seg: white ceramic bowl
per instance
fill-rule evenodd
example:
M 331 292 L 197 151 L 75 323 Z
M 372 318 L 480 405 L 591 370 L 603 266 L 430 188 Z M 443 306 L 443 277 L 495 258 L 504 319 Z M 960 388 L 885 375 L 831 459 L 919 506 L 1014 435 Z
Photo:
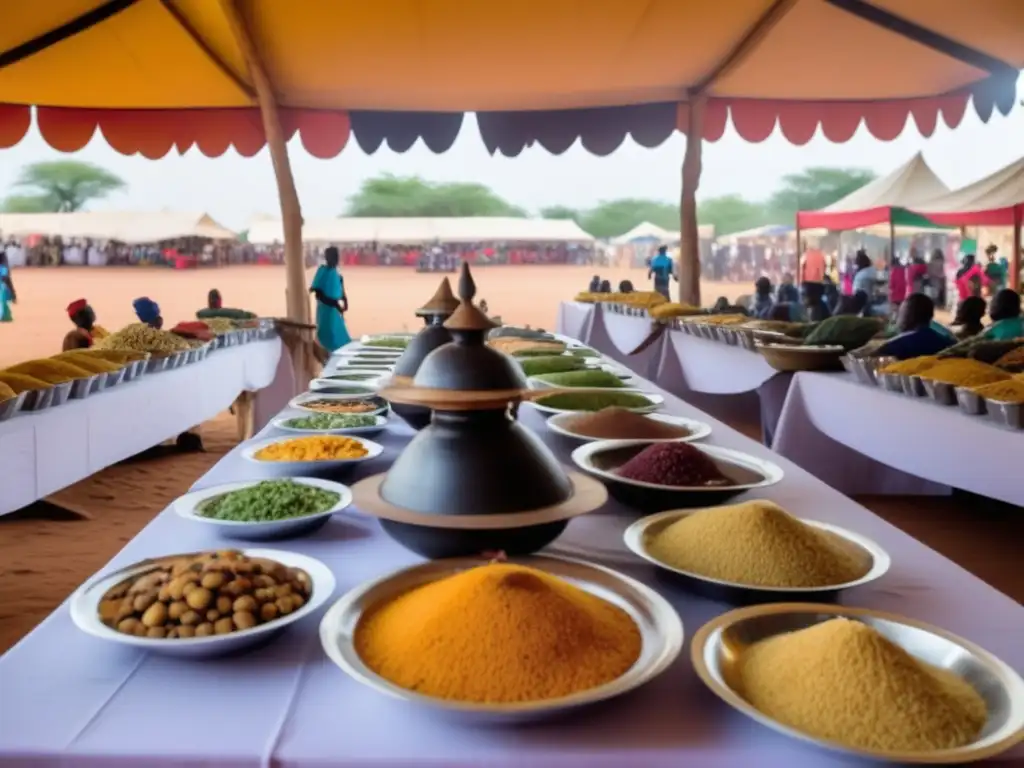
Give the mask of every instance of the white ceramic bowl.
M 307 403 L 318 401 L 326 401 L 349 402 L 363 400 L 369 398 L 378 397 L 372 392 L 357 395 L 355 394 L 347 395 L 312 392 L 308 392 L 297 396 L 289 402 L 288 407 L 309 413 L 318 413 L 322 412 L 306 406 Z M 387 413 L 388 405 L 382 405 L 373 411 L 365 411 L 366 415 L 377 415 Z M 379 402 L 384 402 L 381 398 L 377 398 Z
M 211 526 L 223 537 L 254 541 L 264 541 L 300 535 L 314 531 L 326 523 L 330 516 L 348 507 L 352 502 L 352 491 L 345 485 L 325 479 L 296 477 L 286 479 L 297 484 L 313 487 L 338 494 L 340 499 L 331 507 L 319 513 L 286 519 L 260 522 L 223 520 L 207 517 L 199 513 L 198 508 L 204 501 L 229 493 L 242 490 L 256 485 L 266 480 L 250 480 L 217 485 L 183 495 L 173 502 L 172 507 L 179 516 L 193 522 Z
M 313 558 L 289 551 L 269 549 L 244 549 L 243 554 L 251 557 L 271 559 L 288 567 L 300 568 L 309 575 L 312 585 L 312 593 L 308 602 L 300 609 L 269 623 L 224 635 L 196 638 L 165 639 L 145 638 L 122 634 L 107 626 L 99 619 L 98 608 L 102 597 L 113 587 L 125 580 L 151 569 L 153 562 L 147 561 L 90 580 L 72 595 L 69 602 L 72 620 L 79 629 L 100 639 L 170 656 L 198 658 L 228 654 L 262 643 L 274 634 L 318 610 L 333 594 L 336 584 L 335 576 L 323 563 Z
M 347 436 L 351 439 L 360 442 L 367 451 L 364 456 L 357 458 L 302 461 L 269 461 L 257 459 L 255 455 L 262 449 L 274 444 L 302 438 L 298 435 L 271 438 L 248 444 L 242 449 L 242 457 L 248 461 L 263 467 L 287 471 L 289 473 L 298 473 L 318 471 L 330 468 L 337 468 L 368 461 L 377 457 L 383 452 L 383 447 L 379 444 L 354 435 Z
M 641 395 L 650 401 L 650 405 L 632 408 L 630 410 L 640 413 L 646 413 L 658 410 L 664 402 L 663 396 L 628 388 L 582 388 L 577 391 L 582 394 L 599 393 L 627 393 Z M 580 413 L 585 411 L 566 410 L 544 405 L 534 401 L 527 401 L 529 405 L 542 412 L 551 414 L 572 413 Z
M 327 390 L 345 390 L 333 392 L 332 394 L 342 394 L 360 397 L 367 396 L 374 394 L 380 385 L 372 384 L 368 384 L 367 381 L 357 381 L 357 382 L 326 378 L 318 378 L 311 381 L 309 387 L 309 391 L 320 392 Z M 376 381 L 383 380 L 378 378 Z
M 369 436 L 380 432 L 388 425 L 388 417 L 384 414 L 364 414 L 376 419 L 376 424 L 372 426 L 325 429 L 306 429 L 287 425 L 291 420 L 308 417 L 309 413 L 304 411 L 300 413 L 292 413 L 277 417 L 272 421 L 272 425 L 275 429 L 297 435 L 356 435 Z
M 683 417 L 666 414 L 646 414 L 646 418 L 666 424 L 684 428 L 690 430 L 690 434 L 684 437 L 648 439 L 641 441 L 647 443 L 674 442 L 691 442 L 702 439 L 711 434 L 712 429 L 710 425 L 704 422 Z M 568 438 L 584 442 L 592 442 L 606 439 L 580 435 L 570 431 L 563 425 L 576 416 L 579 412 L 562 412 L 548 418 L 547 425 L 551 431 Z

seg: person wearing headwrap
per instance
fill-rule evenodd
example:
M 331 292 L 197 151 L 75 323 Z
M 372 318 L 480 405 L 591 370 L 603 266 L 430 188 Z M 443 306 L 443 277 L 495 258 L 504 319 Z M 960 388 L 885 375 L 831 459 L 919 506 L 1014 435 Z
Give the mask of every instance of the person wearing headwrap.
M 222 297 L 218 289 L 211 289 L 208 293 L 208 309 L 218 310 L 223 308 Z
M 331 353 L 351 342 L 344 318 L 344 313 L 348 311 L 348 299 L 345 292 L 343 279 L 338 270 L 339 254 L 337 247 L 331 246 L 325 249 L 324 256 L 325 263 L 319 266 L 309 289 L 316 297 L 316 316 L 317 340 L 324 349 Z
M 68 315 L 75 327 L 65 335 L 62 346 L 62 351 L 67 351 L 92 347 L 95 341 L 94 329 L 96 317 L 94 311 L 85 299 L 77 299 L 69 304 L 66 309 Z
M 162 329 L 163 320 L 160 314 L 160 309 L 158 304 L 147 297 L 142 297 L 134 300 L 133 307 L 140 322 L 148 325 L 156 329 Z
M 8 266 L 0 265 L 0 322 L 13 322 L 13 317 L 10 308 L 10 304 L 14 298 L 13 294 L 8 285 L 7 281 L 9 270 Z

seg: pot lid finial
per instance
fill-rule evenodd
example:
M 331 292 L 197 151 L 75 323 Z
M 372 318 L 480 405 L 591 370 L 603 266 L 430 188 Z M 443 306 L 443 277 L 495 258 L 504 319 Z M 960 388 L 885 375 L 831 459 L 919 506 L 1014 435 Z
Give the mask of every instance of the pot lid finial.
M 431 299 L 416 311 L 417 316 L 435 316 L 440 315 L 445 316 L 450 315 L 461 305 L 459 300 L 453 293 L 449 279 L 446 275 L 442 280 Z
M 459 283 L 459 295 L 460 305 L 443 325 L 450 330 L 459 331 L 485 331 L 497 327 L 473 302 L 476 292 L 476 287 L 468 263 L 462 262 Z

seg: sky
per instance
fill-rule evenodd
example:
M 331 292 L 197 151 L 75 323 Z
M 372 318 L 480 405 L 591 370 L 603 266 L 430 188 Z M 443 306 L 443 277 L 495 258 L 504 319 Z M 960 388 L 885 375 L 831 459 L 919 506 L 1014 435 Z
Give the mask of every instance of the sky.
M 305 218 L 339 215 L 362 181 L 382 173 L 420 176 L 431 181 L 471 181 L 486 184 L 509 201 L 532 212 L 556 203 L 582 209 L 608 199 L 634 197 L 678 201 L 685 138 L 677 133 L 656 149 L 643 148 L 628 138 L 614 154 L 602 158 L 591 155 L 577 145 L 558 157 L 537 146 L 514 158 L 488 155 L 471 115 L 451 150 L 437 156 L 419 142 L 409 151 L 399 155 L 384 148 L 372 155 L 363 154 L 354 140 L 333 160 L 320 160 L 307 154 L 297 139 L 289 144 L 289 154 Z M 938 175 L 951 187 L 963 186 L 1024 156 L 1024 108 L 1018 104 L 1006 118 L 995 112 L 987 125 L 982 123 L 970 105 L 959 128 L 950 131 L 942 122 L 930 138 L 922 138 L 911 119 L 902 135 L 892 142 L 879 142 L 862 127 L 849 143 L 834 145 L 819 135 L 801 148 L 790 144 L 777 131 L 761 144 L 746 143 L 730 127 L 718 142 L 705 144 L 699 198 L 738 194 L 755 201 L 771 195 L 783 176 L 811 166 L 867 167 L 883 175 L 921 151 Z M 251 158 L 241 158 L 232 149 L 219 158 L 208 158 L 194 149 L 182 156 L 171 154 L 157 161 L 119 155 L 99 135 L 77 154 L 65 155 L 49 147 L 35 129 L 16 147 L 0 152 L 0 196 L 7 194 L 21 167 L 34 162 L 71 157 L 103 166 L 127 181 L 128 189 L 88 206 L 95 210 L 167 210 L 206 212 L 226 227 L 244 229 L 255 214 L 279 216 L 276 185 L 267 149 Z M 1024 77 L 1020 79 L 1017 90 L 1024 94 Z

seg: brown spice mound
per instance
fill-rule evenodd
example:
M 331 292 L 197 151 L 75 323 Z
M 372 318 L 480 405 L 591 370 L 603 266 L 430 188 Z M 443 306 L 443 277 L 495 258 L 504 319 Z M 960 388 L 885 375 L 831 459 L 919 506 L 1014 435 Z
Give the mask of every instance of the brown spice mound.
M 951 672 L 920 662 L 873 628 L 845 618 L 836 618 L 809 628 L 760 641 L 745 651 L 740 660 L 739 675 L 743 694 L 751 705 L 775 720 L 813 736 L 857 748 L 882 751 L 922 752 L 960 747 L 975 741 L 986 723 L 987 711 L 984 700 L 966 681 Z
M 753 501 L 707 509 L 685 516 L 651 536 L 646 543 L 647 549 L 655 558 L 676 569 L 731 583 L 763 587 L 794 588 L 824 587 L 847 583 L 860 578 L 870 569 L 870 559 L 847 542 L 829 533 L 807 525 L 770 501 Z
M 652 484 L 677 487 L 692 487 L 727 486 L 735 484 L 720 471 L 714 461 L 699 449 L 687 443 L 675 442 L 654 444 L 645 448 L 616 470 L 618 474 L 625 478 Z
M 633 619 L 621 608 L 543 571 L 517 565 L 489 563 L 413 589 L 374 608 L 355 628 L 355 646 L 362 661 L 379 675 L 401 687 L 441 699 L 493 703 L 526 702 L 559 698 L 610 682 L 628 671 L 639 657 L 642 647 L 641 633 Z
M 566 430 L 578 435 L 603 439 L 670 439 L 686 437 L 692 433 L 686 428 L 662 422 L 620 407 L 611 406 L 592 413 L 578 413 L 566 419 L 562 426 Z

